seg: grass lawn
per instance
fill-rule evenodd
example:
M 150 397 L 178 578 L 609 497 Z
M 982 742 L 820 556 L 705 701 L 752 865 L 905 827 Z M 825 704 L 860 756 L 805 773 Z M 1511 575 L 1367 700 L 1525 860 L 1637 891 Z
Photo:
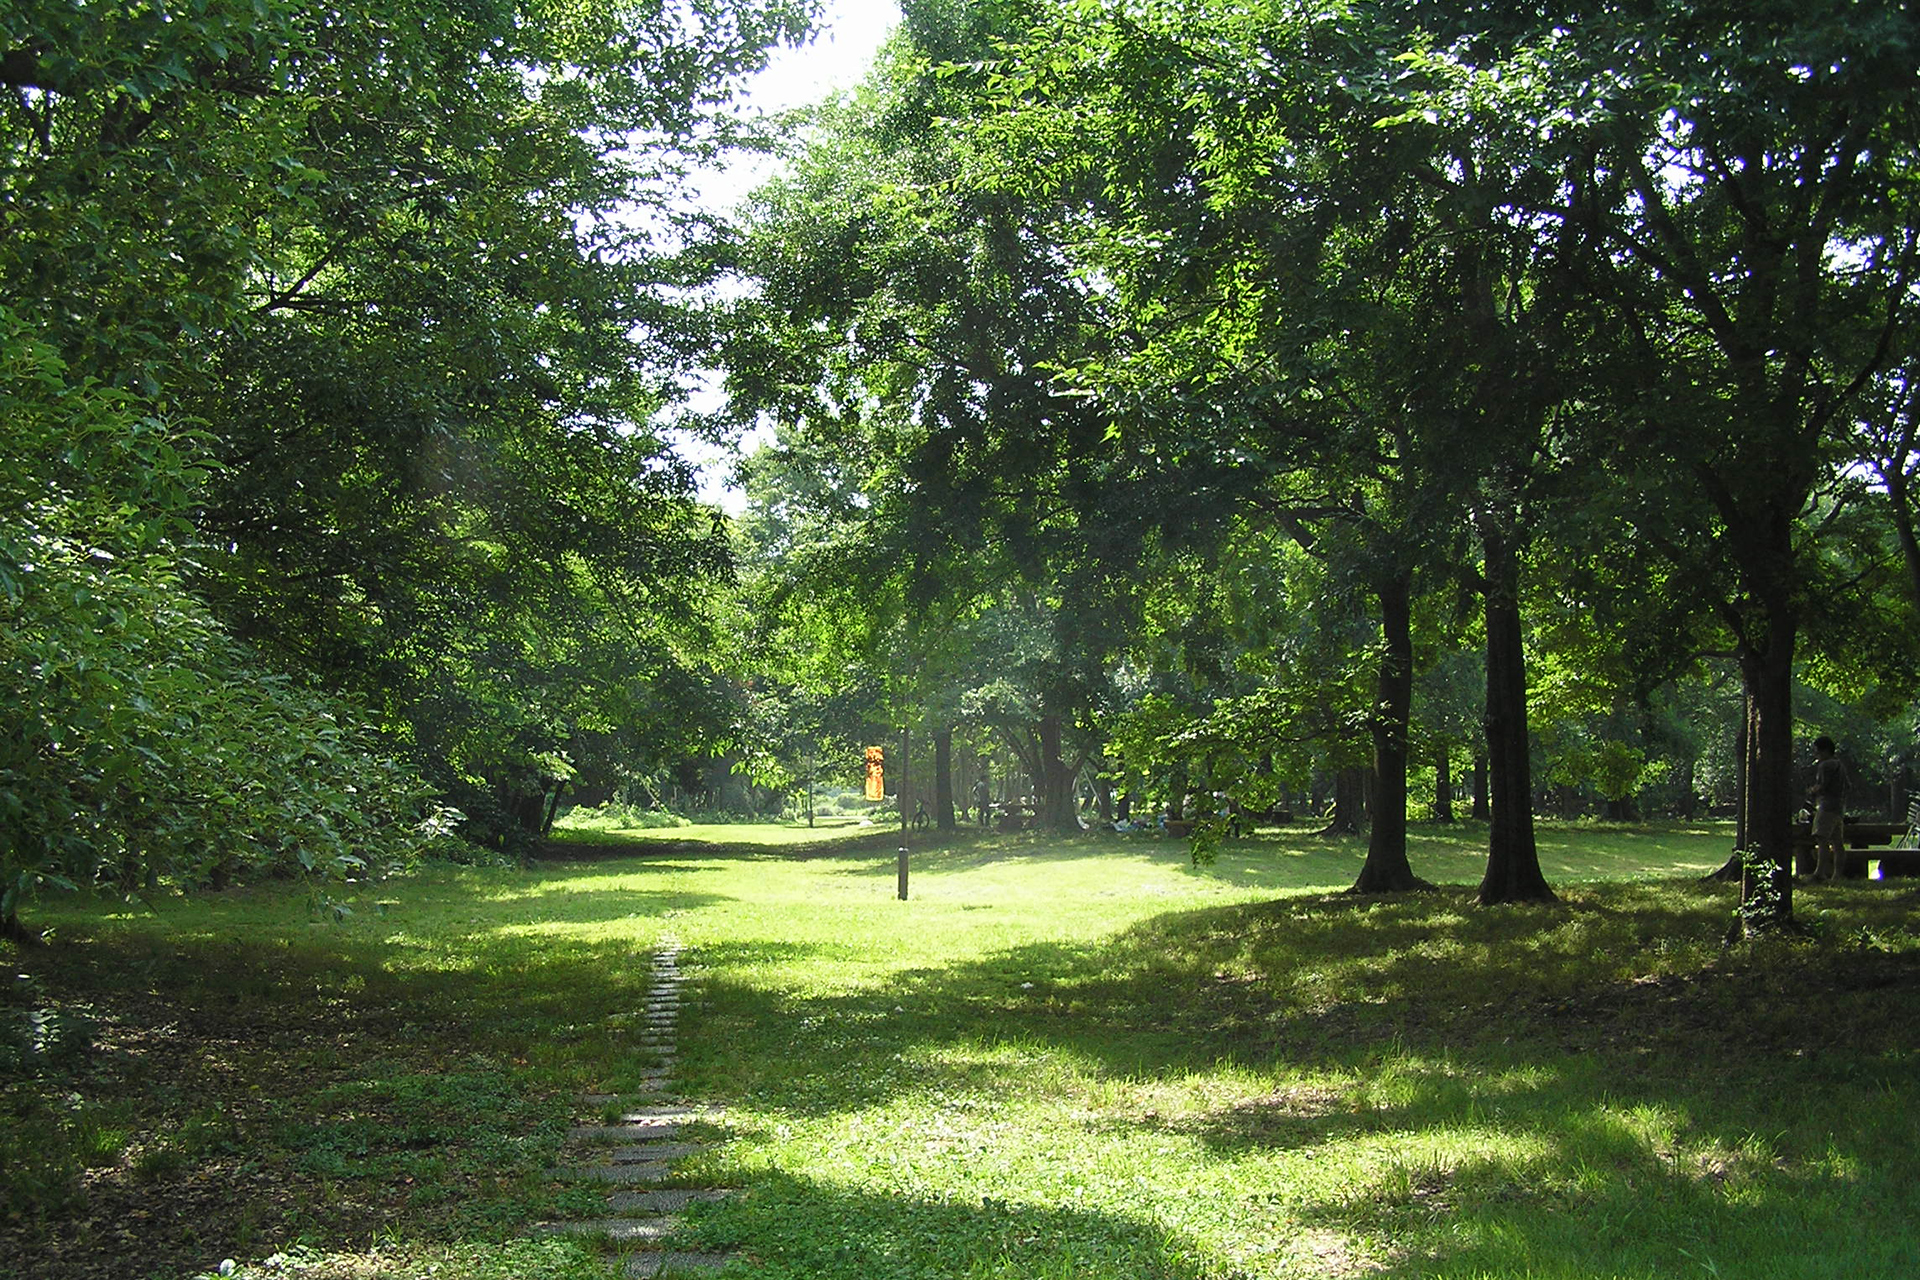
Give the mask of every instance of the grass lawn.
M 688 1179 L 745 1189 L 689 1215 L 685 1246 L 740 1251 L 740 1275 L 788 1278 L 962 1277 L 1215 1280 L 1243 1277 L 1909 1277 L 1920 1273 L 1920 949 L 1915 894 L 1895 882 L 1804 889 L 1797 901 L 1815 939 L 1723 946 L 1733 889 L 1699 881 L 1731 844 L 1719 827 L 1542 827 L 1541 851 L 1560 905 L 1486 910 L 1473 905 L 1483 828 L 1415 828 L 1412 862 L 1440 891 L 1390 899 L 1346 895 L 1364 846 L 1285 829 L 1230 844 L 1216 866 L 1193 868 L 1178 841 L 1020 835 L 914 845 L 910 901 L 894 896 L 896 831 L 719 828 L 720 845 L 684 829 L 582 834 L 533 871 L 436 868 L 334 901 L 282 886 L 158 904 L 156 910 L 50 901 L 36 916 L 54 945 L 2 953 L 0 1256 L 34 1277 L 192 1277 L 232 1258 L 240 1276 L 587 1278 L 603 1272 L 577 1244 L 525 1238 L 539 1219 L 592 1213 L 591 1194 L 545 1181 L 580 1091 L 632 1089 L 651 1059 L 627 1041 L 654 944 L 682 941 L 690 1002 L 680 1024 L 679 1092 L 726 1108 Z

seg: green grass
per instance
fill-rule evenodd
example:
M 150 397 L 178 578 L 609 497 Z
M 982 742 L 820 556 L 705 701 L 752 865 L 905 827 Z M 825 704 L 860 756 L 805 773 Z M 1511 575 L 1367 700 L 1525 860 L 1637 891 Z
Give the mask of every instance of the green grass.
M 6 957 L 17 979 L 7 1009 L 77 1009 L 93 1020 L 92 1045 L 0 1078 L 48 1166 L 41 1193 L 14 1167 L 0 1243 L 38 1250 L 44 1275 L 192 1275 L 232 1256 L 244 1276 L 588 1276 L 598 1264 L 575 1245 L 520 1240 L 531 1221 L 588 1207 L 543 1180 L 578 1091 L 627 1088 L 648 1060 L 626 1042 L 652 947 L 669 934 L 684 942 L 692 1004 L 679 1031 L 683 1091 L 726 1108 L 725 1142 L 689 1171 L 747 1193 L 690 1215 L 686 1245 L 740 1250 L 763 1277 L 1074 1277 L 1078 1280 L 1227 1280 L 1240 1277 L 1906 1277 L 1920 1272 L 1920 1090 L 1913 1073 L 1920 972 L 1913 894 L 1896 884 L 1841 885 L 1799 895 L 1814 941 L 1723 945 L 1733 891 L 1696 878 L 1726 857 L 1720 827 L 1542 827 L 1541 852 L 1560 905 L 1487 910 L 1473 905 L 1483 829 L 1417 828 L 1414 870 L 1454 888 L 1390 899 L 1345 895 L 1365 848 L 1288 828 L 1229 844 L 1216 866 L 1195 868 L 1175 840 L 996 836 L 913 849 L 910 900 L 895 899 L 895 832 L 840 832 L 718 827 L 724 848 L 691 844 L 693 828 L 600 834 L 533 872 L 441 869 L 361 892 L 345 916 L 283 889 L 163 904 L 157 914 L 80 904 L 49 907 L 57 945 Z M 102 1213 L 141 1202 L 153 1211 L 139 1240 L 115 1237 Z

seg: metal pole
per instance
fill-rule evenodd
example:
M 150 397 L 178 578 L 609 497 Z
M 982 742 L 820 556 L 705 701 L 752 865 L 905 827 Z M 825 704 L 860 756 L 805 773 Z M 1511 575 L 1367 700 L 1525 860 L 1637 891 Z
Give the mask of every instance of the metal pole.
M 903 726 L 900 772 L 897 787 L 901 819 L 902 844 L 899 848 L 897 866 L 897 898 L 903 902 L 909 899 L 909 859 L 907 837 L 909 816 L 907 812 L 910 750 L 910 728 Z

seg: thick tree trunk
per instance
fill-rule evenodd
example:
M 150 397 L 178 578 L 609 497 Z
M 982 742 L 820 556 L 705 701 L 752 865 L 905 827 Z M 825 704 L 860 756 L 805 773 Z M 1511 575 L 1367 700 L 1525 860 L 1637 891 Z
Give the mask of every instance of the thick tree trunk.
M 943 724 L 935 733 L 935 759 L 934 818 L 939 830 L 949 832 L 957 829 L 955 812 L 952 761 L 952 728 Z
M 1754 701 L 1743 674 L 1743 684 L 1741 718 L 1736 731 L 1735 756 L 1735 818 L 1736 826 L 1734 850 L 1720 868 L 1703 878 L 1707 880 L 1742 882 L 1744 875 L 1742 855 L 1747 848 L 1750 829 L 1749 799 L 1752 794 L 1750 783 L 1752 772 Z
M 1079 827 L 1073 804 L 1071 779 L 1061 753 L 1063 727 L 1059 716 L 1049 715 L 1042 718 L 1039 727 L 1042 768 L 1041 793 L 1037 798 L 1041 809 L 1040 822 L 1047 829 L 1057 831 L 1077 831 Z
M 1422 885 L 1413 874 L 1407 857 L 1406 824 L 1408 733 L 1412 692 L 1411 585 L 1407 576 L 1400 575 L 1379 586 L 1383 651 L 1377 677 L 1371 728 L 1374 750 L 1374 803 L 1368 854 L 1352 891 L 1363 893 L 1397 892 Z
M 1753 693 L 1743 673 L 1741 717 L 1736 736 L 1736 850 L 1747 850 L 1753 828 L 1750 804 L 1752 796 L 1755 703 Z
M 1470 817 L 1479 821 L 1489 820 L 1491 813 L 1489 794 L 1487 760 L 1485 754 L 1476 754 L 1471 765 L 1470 776 L 1471 799 L 1470 804 Z
M 1540 868 L 1531 811 L 1531 775 L 1523 637 L 1519 604 L 1519 571 L 1517 549 L 1497 516 L 1483 513 L 1479 521 L 1485 563 L 1487 682 L 1485 729 L 1489 754 L 1491 801 L 1488 868 L 1479 890 L 1479 902 L 1486 904 L 1555 900 Z
M 1356 835 L 1360 833 L 1363 822 L 1366 770 L 1360 767 L 1340 768 L 1335 774 L 1333 811 L 1327 824 L 1317 835 L 1326 837 Z
M 1748 848 L 1756 853 L 1762 870 L 1757 877 L 1750 872 L 1742 881 L 1742 904 L 1749 929 L 1790 926 L 1793 917 L 1792 818 L 1794 806 L 1792 736 L 1792 668 L 1798 621 L 1782 602 L 1769 611 L 1765 648 L 1747 647 L 1740 656 L 1742 675 L 1753 712 L 1751 730 L 1751 775 L 1748 785 Z M 1756 911 L 1758 898 L 1768 905 Z

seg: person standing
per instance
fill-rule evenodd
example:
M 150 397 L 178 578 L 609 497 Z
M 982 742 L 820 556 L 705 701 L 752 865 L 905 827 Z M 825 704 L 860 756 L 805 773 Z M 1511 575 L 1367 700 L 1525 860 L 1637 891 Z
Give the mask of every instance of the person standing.
M 1834 740 L 1824 734 L 1814 742 L 1815 760 L 1813 782 L 1808 794 L 1814 805 L 1812 829 L 1816 857 L 1814 880 L 1832 882 L 1840 874 L 1844 833 L 1844 799 L 1850 784 L 1843 763 L 1837 758 Z

